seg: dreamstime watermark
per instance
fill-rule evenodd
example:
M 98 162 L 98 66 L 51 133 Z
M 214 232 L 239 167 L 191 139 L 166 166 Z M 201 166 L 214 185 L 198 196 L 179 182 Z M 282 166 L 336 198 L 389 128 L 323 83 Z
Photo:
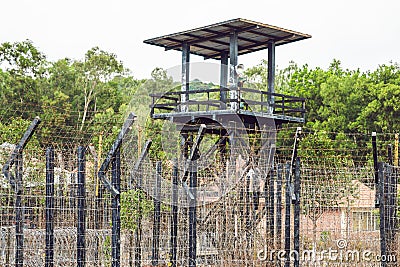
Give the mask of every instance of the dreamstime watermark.
M 339 239 L 336 243 L 336 248 L 329 248 L 321 251 L 311 250 L 303 250 L 299 252 L 291 249 L 290 251 L 269 249 L 266 247 L 262 250 L 258 250 L 257 256 L 258 260 L 265 261 L 284 261 L 288 260 L 292 261 L 299 260 L 304 263 L 311 262 L 347 263 L 389 262 L 396 262 L 396 255 L 379 255 L 368 249 L 364 250 L 348 249 L 348 245 L 347 241 L 343 239 Z

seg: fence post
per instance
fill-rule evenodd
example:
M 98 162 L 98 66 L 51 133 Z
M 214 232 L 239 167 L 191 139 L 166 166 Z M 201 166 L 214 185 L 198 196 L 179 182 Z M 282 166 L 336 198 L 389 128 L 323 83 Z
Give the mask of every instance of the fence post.
M 280 250 L 281 248 L 282 228 L 282 164 L 278 164 L 277 169 L 277 182 L 276 211 L 276 229 L 277 229 L 276 233 L 277 239 L 276 238 L 277 244 L 277 245 L 276 249 Z
M 246 249 L 249 253 L 251 251 L 252 239 L 251 230 L 252 226 L 251 215 L 252 215 L 251 208 L 251 197 L 252 195 L 250 191 L 250 187 L 251 179 L 249 175 L 247 175 L 246 178 L 245 182 L 244 199 L 244 206 L 245 212 L 244 216 L 245 220 L 245 225 L 246 245 Z
M 78 188 L 77 193 L 78 211 L 77 220 L 78 218 L 77 227 L 77 267 L 84 267 L 85 265 L 85 206 L 85 148 L 79 145 L 78 150 L 78 173 L 77 178 Z
M 106 189 L 112 194 L 112 208 L 113 212 L 112 229 L 112 267 L 119 267 L 120 261 L 120 239 L 119 241 L 120 233 L 120 188 L 116 188 L 120 183 L 120 154 L 119 156 L 120 147 L 125 136 L 130 129 L 133 123 L 136 116 L 132 113 L 130 113 L 122 128 L 108 153 L 106 158 L 103 162 L 98 172 L 98 176 L 101 180 Z M 112 170 L 112 180 L 111 182 L 107 179 L 106 174 L 112 161 Z
M 397 172 L 398 170 L 392 166 L 390 166 L 391 170 L 390 174 L 391 202 L 390 222 L 391 226 L 391 241 L 390 239 L 392 251 L 391 249 L 391 254 L 395 256 L 395 260 L 391 262 L 397 266 L 397 264 L 398 254 L 397 254 L 395 249 L 392 248 L 397 248 L 396 239 L 397 239 L 398 223 L 397 225 L 398 220 L 397 209 L 398 211 L 397 184 L 398 183 L 397 176 Z
M 161 161 L 157 161 L 156 166 L 155 184 L 154 191 L 154 206 L 153 229 L 153 233 L 152 256 L 152 266 L 158 266 L 159 256 L 159 246 L 160 228 L 160 224 L 161 216 L 160 218 L 161 206 L 160 196 L 161 194 L 161 184 L 162 166 Z
M 178 205 L 177 207 L 178 201 L 178 168 L 177 164 L 178 164 L 177 160 L 174 161 L 172 176 L 172 194 L 171 215 L 172 215 L 171 222 L 171 238 L 170 243 L 171 249 L 170 254 L 171 252 L 171 267 L 176 267 L 177 265 L 177 243 L 178 221 Z
M 46 151 L 46 246 L 45 263 L 45 267 L 52 267 L 54 264 L 54 151 L 52 147 L 48 147 Z
M 196 230 L 197 220 L 197 212 L 196 208 L 197 204 L 197 163 L 195 160 L 191 160 L 189 165 L 190 171 L 189 176 L 190 174 L 190 191 L 194 198 L 189 200 L 189 267 L 196 267 L 196 240 L 197 234 Z
M 379 194 L 380 190 L 379 185 L 379 179 L 378 170 L 379 172 L 377 149 L 377 141 L 376 132 L 372 132 L 372 146 L 374 170 L 375 182 L 375 188 L 376 192 L 375 199 L 375 207 L 378 208 L 380 204 L 380 198 L 381 198 Z
M 286 196 L 285 201 L 285 267 L 290 267 L 290 231 L 291 225 L 290 221 L 291 217 L 291 202 L 292 196 L 291 191 L 291 183 L 290 178 L 291 166 L 290 162 L 285 165 L 285 177 L 286 181 L 285 196 Z
M 133 186 L 134 179 L 136 179 L 136 184 L 135 188 L 139 194 L 138 195 L 137 215 L 136 222 L 136 228 L 134 233 L 135 241 L 135 246 L 134 267 L 141 267 L 141 237 L 142 231 L 141 227 L 142 213 L 141 203 L 142 199 L 141 191 L 142 185 L 142 174 L 140 171 L 141 166 L 150 148 L 152 141 L 148 140 L 145 144 L 139 157 L 135 163 L 129 179 L 128 184 L 129 188 L 132 188 Z
M 113 195 L 112 202 L 112 267 L 120 267 L 120 227 L 121 223 L 120 212 L 120 194 L 115 194 L 117 195 Z M 118 148 L 112 161 L 112 185 L 116 190 L 120 191 L 121 172 L 120 167 L 120 152 L 119 148 Z
M 300 160 L 297 156 L 295 164 L 294 191 L 295 195 L 294 214 L 294 249 L 297 253 L 297 254 L 294 261 L 294 267 L 299 267 L 300 251 L 300 205 L 301 183 L 300 178 L 301 180 L 300 173 Z
M 23 136 L 18 143 L 15 148 L 7 162 L 3 166 L 2 171 L 4 176 L 9 182 L 14 190 L 15 194 L 15 222 L 16 220 L 15 229 L 16 246 L 15 251 L 15 267 L 23 267 L 23 245 L 24 241 L 23 230 L 23 210 L 22 205 L 23 183 L 23 150 L 41 121 L 39 117 L 36 117 L 25 132 Z M 15 165 L 15 177 L 11 174 L 10 169 L 14 163 Z
M 378 165 L 379 190 L 379 197 L 380 197 L 379 201 L 380 223 L 380 240 L 381 256 L 386 256 L 387 254 L 387 250 L 386 229 L 385 230 L 386 223 L 386 213 L 385 192 L 385 165 L 383 162 L 379 162 Z M 380 266 L 385 267 L 387 266 L 385 262 L 382 262 Z
M 15 233 L 16 237 L 15 260 L 15 267 L 23 267 L 23 246 L 24 242 L 23 225 L 23 209 L 22 204 L 23 186 L 22 182 L 23 170 L 23 158 L 22 151 L 19 151 L 16 158 L 15 171 L 16 182 L 15 189 L 15 212 L 16 228 Z
M 268 199 L 269 199 L 268 203 L 269 205 L 268 210 L 269 208 L 269 232 L 271 236 L 272 243 L 274 243 L 274 238 L 275 224 L 273 223 L 274 221 L 274 208 L 275 204 L 274 202 L 275 198 L 274 194 L 275 190 L 274 185 L 274 170 L 272 167 L 270 171 L 269 190 Z

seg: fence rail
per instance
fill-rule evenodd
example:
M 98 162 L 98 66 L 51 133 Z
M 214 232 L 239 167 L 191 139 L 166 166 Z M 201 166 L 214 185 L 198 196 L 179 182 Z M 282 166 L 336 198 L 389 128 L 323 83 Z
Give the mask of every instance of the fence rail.
M 229 98 L 223 101 L 220 100 L 220 92 L 231 92 L 230 88 L 191 90 L 187 92 L 175 91 L 170 91 L 163 94 L 151 94 L 152 99 L 151 110 L 151 114 L 166 113 L 189 111 L 194 112 L 220 110 L 226 110 L 231 103 L 237 103 L 240 110 L 245 110 L 255 112 L 276 114 L 285 116 L 285 115 L 304 118 L 306 112 L 305 105 L 305 99 L 303 98 L 265 91 L 242 87 L 238 87 L 236 91 L 238 98 Z M 184 94 L 188 100 L 184 102 L 180 99 Z M 273 98 L 273 101 L 268 100 Z

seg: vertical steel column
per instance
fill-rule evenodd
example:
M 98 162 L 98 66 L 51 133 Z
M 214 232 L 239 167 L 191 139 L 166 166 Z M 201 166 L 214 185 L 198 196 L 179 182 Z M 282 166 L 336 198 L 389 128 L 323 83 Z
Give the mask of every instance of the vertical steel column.
M 156 164 L 156 170 L 154 190 L 154 205 L 153 228 L 153 232 L 152 255 L 152 266 L 158 266 L 159 260 L 159 244 L 160 234 L 161 212 L 161 202 L 160 198 L 161 194 L 161 182 L 162 168 L 162 164 L 159 160 Z
M 49 147 L 46 150 L 46 210 L 46 242 L 45 263 L 45 267 L 52 267 L 54 264 L 54 152 L 53 148 Z
M 250 189 L 251 177 L 248 175 L 246 175 L 245 185 L 244 196 L 244 204 L 245 212 L 244 216 L 245 220 L 245 225 L 246 245 L 246 249 L 247 251 L 251 251 L 252 239 L 252 230 L 251 232 L 252 226 L 252 220 L 251 216 L 252 214 L 251 210 L 252 206 L 251 204 L 252 194 Z M 253 183 L 254 181 L 254 176 L 253 178 Z
M 395 229 L 395 220 L 396 214 L 395 205 L 395 196 L 396 192 L 394 190 L 394 181 L 395 183 L 393 168 L 393 148 L 392 144 L 389 144 L 387 148 L 388 150 L 388 159 L 389 163 L 387 166 L 387 173 L 386 171 L 387 179 L 386 190 L 385 190 L 387 197 L 386 195 L 387 203 L 386 201 L 387 209 L 387 231 L 388 241 L 389 247 L 392 247 L 394 239 L 393 240 Z
M 276 232 L 277 240 L 276 238 L 277 244 L 277 249 L 281 249 L 282 228 L 282 170 L 282 164 L 278 164 L 277 169 L 277 187 L 276 208 L 276 226 L 277 230 Z
M 273 113 L 275 101 L 274 97 L 275 89 L 275 42 L 272 41 L 268 43 L 268 75 L 267 80 L 268 78 L 268 97 L 269 113 Z
M 16 224 L 15 231 L 16 242 L 15 255 L 15 267 L 23 267 L 23 247 L 24 243 L 23 224 L 23 209 L 22 205 L 23 185 L 22 181 L 23 171 L 23 156 L 22 150 L 18 152 L 16 157 L 15 172 L 15 217 Z
M 377 146 L 376 132 L 372 132 L 372 141 L 373 159 L 374 168 L 375 184 L 375 188 L 376 192 L 375 199 L 375 206 L 376 208 L 379 207 L 380 201 L 379 203 L 380 198 L 379 193 L 380 192 L 379 187 L 378 167 L 378 163 Z
M 291 196 L 292 198 L 291 189 L 290 172 L 291 168 L 291 164 L 287 163 L 285 166 L 285 177 L 286 181 L 285 196 L 286 196 L 285 201 L 285 258 L 286 256 L 285 263 L 285 267 L 290 267 L 290 239 L 291 221 L 290 223 L 291 217 Z
M 378 169 L 379 189 L 379 195 L 380 199 L 379 203 L 380 221 L 380 240 L 381 256 L 382 256 L 386 257 L 387 253 L 387 249 L 386 230 L 385 228 L 386 224 L 386 207 L 384 190 L 385 186 L 385 164 L 379 161 L 378 165 Z M 385 267 L 387 266 L 386 262 L 382 262 L 380 266 Z
M 228 71 L 228 54 L 227 52 L 223 52 L 222 54 L 221 52 L 221 60 L 220 79 L 220 102 L 221 100 L 220 108 L 222 109 L 226 109 L 226 103 L 227 93 L 226 88 L 227 90 Z
M 113 195 L 112 202 L 112 267 L 120 267 L 120 230 L 121 226 L 120 209 L 120 194 L 115 194 L 117 195 Z M 118 148 L 115 155 L 114 159 L 112 161 L 112 186 L 120 193 L 121 174 L 120 163 L 120 149 Z
M 230 33 L 230 56 L 229 79 L 230 87 L 229 85 L 230 92 L 230 96 L 231 110 L 238 110 L 239 108 L 238 98 L 239 98 L 237 90 L 238 90 L 238 79 L 236 69 L 238 62 L 238 34 L 235 30 Z
M 388 248 L 393 248 L 393 245 L 396 228 L 395 230 L 395 221 L 396 213 L 395 206 L 396 208 L 395 200 L 395 196 L 396 192 L 394 190 L 394 171 L 392 165 L 387 164 L 386 167 L 386 184 L 385 188 L 386 202 L 386 215 L 387 221 L 386 225 L 387 241 L 389 245 Z
M 300 178 L 301 180 L 300 173 L 300 160 L 297 156 L 295 163 L 294 192 L 295 196 L 294 211 L 294 249 L 297 253 L 296 257 L 294 261 L 294 267 L 299 267 L 300 253 L 300 199 L 301 183 Z
M 391 241 L 390 239 L 392 251 L 391 252 L 392 255 L 395 255 L 395 249 L 392 249 L 397 247 L 396 241 L 397 239 L 398 223 L 397 225 L 398 219 L 397 210 L 398 204 L 397 206 L 398 201 L 397 194 L 397 187 L 398 179 L 397 181 L 398 170 L 390 165 L 391 172 L 390 173 L 391 200 L 391 212 L 390 216 L 391 220 L 390 219 L 391 229 Z M 392 263 L 392 264 L 397 266 L 398 258 L 397 260 L 397 256 Z
M 178 171 L 177 160 L 175 160 L 172 172 L 172 194 L 171 215 L 171 235 L 170 244 L 171 248 L 170 252 L 171 256 L 171 267 L 176 267 L 177 265 L 177 243 L 178 221 Z
M 189 101 L 189 92 L 190 72 L 190 45 L 186 42 L 182 44 L 182 60 L 181 81 L 181 90 L 184 94 L 181 94 L 181 112 L 185 112 L 189 111 L 189 108 L 186 102 Z
M 274 212 L 275 202 L 274 204 L 275 197 L 274 192 L 275 194 L 274 177 L 274 171 L 272 167 L 270 172 L 269 189 L 268 197 L 269 201 L 268 200 L 269 208 L 268 206 L 269 213 L 269 231 L 272 241 L 273 242 L 274 242 L 275 228 L 274 219 L 275 215 Z
M 77 221 L 78 219 L 77 226 L 77 267 L 81 267 L 85 266 L 85 207 L 85 148 L 79 145 L 78 150 L 78 165 L 77 182 L 78 187 L 77 196 L 78 208 Z
M 32 122 L 17 145 L 7 161 L 2 168 L 2 172 L 5 178 L 9 181 L 11 185 L 14 190 L 15 196 L 15 237 L 16 241 L 15 248 L 15 266 L 19 267 L 23 267 L 23 246 L 24 242 L 23 229 L 23 209 L 22 205 L 23 185 L 23 150 L 26 145 L 36 129 L 40 122 L 40 118 L 36 117 Z M 13 164 L 15 165 L 15 178 L 10 171 L 10 169 Z
M 197 234 L 196 230 L 197 220 L 197 168 L 197 163 L 194 159 L 190 163 L 190 174 L 189 172 L 190 178 L 190 190 L 193 196 L 193 199 L 190 199 L 189 206 L 189 267 L 196 267 L 196 240 Z

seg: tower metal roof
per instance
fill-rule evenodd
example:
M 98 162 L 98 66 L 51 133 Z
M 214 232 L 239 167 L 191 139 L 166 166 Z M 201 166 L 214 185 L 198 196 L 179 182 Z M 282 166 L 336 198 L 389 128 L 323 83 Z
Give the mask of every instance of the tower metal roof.
M 276 46 L 290 43 L 309 38 L 311 38 L 311 35 L 306 34 L 266 24 L 240 18 L 230 20 L 202 27 L 150 39 L 143 41 L 145 43 L 163 47 L 167 50 L 182 50 L 182 44 L 186 42 L 190 47 L 190 53 L 205 57 L 206 58 L 220 59 L 222 53 L 229 53 L 230 35 L 232 31 L 238 32 L 238 55 L 241 55 L 265 49 L 268 47 L 268 42 L 274 41 Z

